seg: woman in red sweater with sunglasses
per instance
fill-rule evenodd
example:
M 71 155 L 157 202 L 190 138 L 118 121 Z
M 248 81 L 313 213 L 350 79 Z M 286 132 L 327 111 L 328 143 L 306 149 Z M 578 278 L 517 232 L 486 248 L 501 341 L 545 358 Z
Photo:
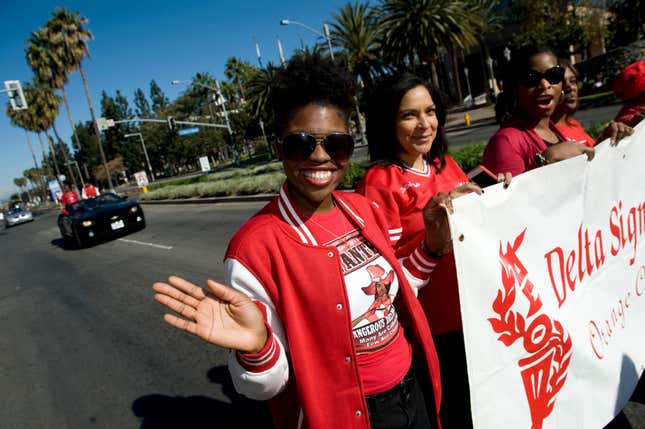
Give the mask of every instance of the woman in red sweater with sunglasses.
M 505 79 L 505 99 L 508 103 L 507 112 L 502 115 L 502 126 L 491 138 L 484 152 L 482 164 L 494 173 L 509 172 L 514 176 L 538 167 L 586 153 L 589 159 L 593 158 L 594 149 L 581 142 L 567 140 L 551 121 L 551 116 L 563 97 L 564 68 L 559 65 L 556 57 L 548 48 L 531 46 L 527 46 L 512 54 L 512 60 Z

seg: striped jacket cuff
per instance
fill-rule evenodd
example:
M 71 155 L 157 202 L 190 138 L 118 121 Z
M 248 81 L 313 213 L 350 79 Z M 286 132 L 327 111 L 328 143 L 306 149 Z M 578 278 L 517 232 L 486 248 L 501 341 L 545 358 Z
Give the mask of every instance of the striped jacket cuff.
M 265 323 L 267 331 L 267 340 L 263 348 L 257 353 L 243 353 L 237 352 L 236 355 L 238 363 L 247 371 L 257 373 L 266 371 L 275 365 L 280 355 L 280 348 L 269 325 Z
M 403 264 L 407 271 L 414 277 L 425 283 L 430 275 L 433 271 L 438 263 L 438 260 L 430 257 L 426 254 L 420 246 L 411 253 L 409 257 L 404 259 Z

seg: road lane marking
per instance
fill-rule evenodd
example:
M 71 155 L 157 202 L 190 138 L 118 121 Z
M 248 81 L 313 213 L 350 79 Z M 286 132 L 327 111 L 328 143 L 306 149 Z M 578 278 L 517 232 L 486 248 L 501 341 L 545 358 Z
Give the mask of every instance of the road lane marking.
M 162 249 L 166 250 L 170 250 L 174 247 L 170 246 L 167 246 L 153 243 L 143 242 L 135 240 L 121 238 L 117 240 L 121 241 L 136 244 L 148 246 Z

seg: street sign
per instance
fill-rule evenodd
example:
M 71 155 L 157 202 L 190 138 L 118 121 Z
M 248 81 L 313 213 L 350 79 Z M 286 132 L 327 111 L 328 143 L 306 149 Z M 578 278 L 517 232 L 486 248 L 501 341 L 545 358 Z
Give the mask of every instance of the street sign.
M 200 157 L 199 160 L 202 172 L 209 172 L 210 170 L 210 164 L 207 156 L 202 156 L 204 157 Z
M 134 176 L 138 187 L 141 188 L 146 187 L 150 184 L 149 183 L 146 172 L 144 171 L 141 171 L 134 173 Z
M 59 200 L 62 195 L 62 191 L 57 180 L 52 180 L 48 182 L 48 188 L 50 191 L 51 197 L 54 202 L 60 201 Z
M 102 117 L 100 117 L 96 119 L 96 123 L 99 130 L 99 131 L 103 131 L 107 130 L 108 127 L 106 118 Z
M 192 127 L 190 128 L 186 128 L 178 130 L 178 135 L 183 136 L 196 133 L 199 132 L 199 128 L 197 127 Z

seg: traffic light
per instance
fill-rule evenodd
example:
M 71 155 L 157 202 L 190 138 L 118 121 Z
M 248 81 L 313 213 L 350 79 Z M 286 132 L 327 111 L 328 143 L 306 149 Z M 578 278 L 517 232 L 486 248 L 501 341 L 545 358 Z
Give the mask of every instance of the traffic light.
M 172 116 L 168 116 L 167 119 L 169 130 L 174 131 L 176 126 L 174 117 Z
M 22 110 L 27 109 L 28 106 L 19 80 L 12 80 L 10 81 L 4 81 L 6 91 L 10 99 L 11 108 L 14 110 Z

